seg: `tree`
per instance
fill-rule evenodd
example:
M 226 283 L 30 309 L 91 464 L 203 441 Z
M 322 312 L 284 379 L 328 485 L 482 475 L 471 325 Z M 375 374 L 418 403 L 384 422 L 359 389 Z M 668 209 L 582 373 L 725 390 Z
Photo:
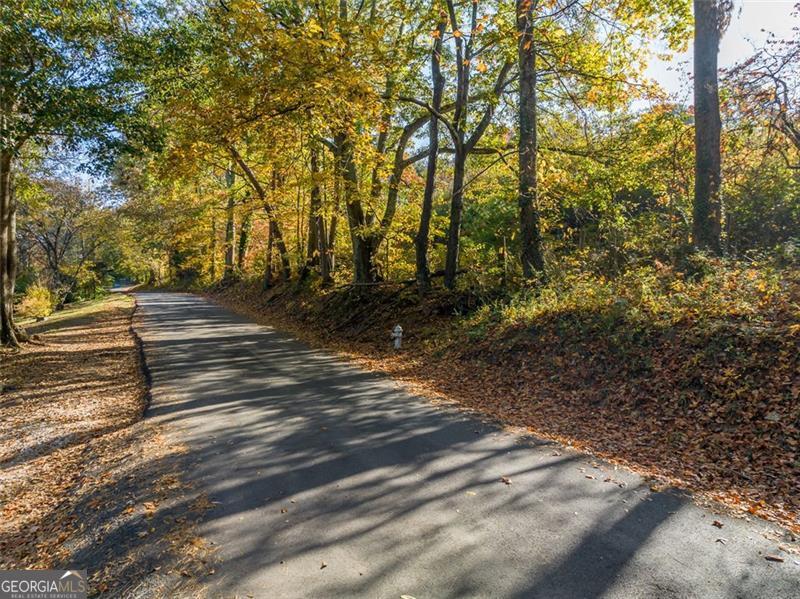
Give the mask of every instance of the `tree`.
M 125 96 L 115 87 L 109 58 L 113 51 L 116 20 L 120 13 L 120 4 L 110 0 L 20 0 L 0 4 L 0 115 L 0 344 L 17 345 L 25 336 L 14 323 L 13 301 L 17 268 L 16 229 L 17 207 L 13 191 L 14 163 L 27 144 L 57 135 L 66 142 L 105 135 L 120 113 L 114 109 Z
M 426 292 L 430 286 L 430 273 L 427 254 L 436 178 L 437 163 L 439 147 L 439 118 L 429 118 L 428 149 L 426 176 L 419 226 L 415 240 L 416 281 L 421 292 Z M 440 113 L 445 82 L 441 69 L 443 40 L 447 23 L 447 14 L 441 13 L 435 32 L 430 57 L 430 62 L 432 93 L 431 112 Z
M 161 143 L 146 150 L 149 175 L 167 185 L 151 187 L 175 196 L 163 204 L 204 194 L 232 158 L 243 181 L 253 189 L 251 200 L 231 202 L 227 220 L 243 231 L 252 203 L 265 210 L 267 227 L 256 217 L 246 240 L 259 250 L 252 261 L 271 284 L 274 264 L 299 265 L 294 274 L 303 279 L 317 269 L 326 285 L 333 281 L 336 252 L 353 265 L 346 271 L 357 285 L 381 283 L 390 260 L 395 277 L 414 276 L 423 292 L 432 282 L 430 262 L 444 261 L 445 284 L 453 288 L 461 259 L 476 276 L 493 275 L 501 252 L 504 281 L 513 281 L 517 273 L 528 279 L 543 267 L 541 237 L 570 239 L 578 212 L 602 220 L 598 233 L 619 232 L 639 187 L 629 179 L 643 176 L 621 146 L 634 147 L 627 133 L 636 129 L 625 108 L 632 98 L 646 97 L 651 88 L 637 77 L 648 54 L 646 40 L 657 34 L 679 42 L 691 21 L 688 0 L 563 0 L 499 5 L 489 2 L 426 3 L 430 10 L 388 2 L 273 3 L 230 0 L 224 3 L 207 3 L 158 23 L 131 54 L 131 70 L 142 74 L 142 113 L 160 127 Z M 182 260 L 224 245 L 221 197 L 190 200 L 206 207 L 217 202 L 218 223 L 208 210 L 187 237 L 202 239 L 202 251 L 193 253 L 180 243 Z M 205 279 L 223 255 L 221 250 L 199 265 Z M 335 224 L 340 216 L 347 216 L 349 228 L 337 236 Z M 227 268 L 242 270 L 234 254 Z M 519 83 L 519 94 L 504 93 Z M 517 152 L 517 165 L 505 159 Z M 427 158 L 427 167 L 411 167 Z M 620 237 L 607 244 L 619 248 Z
M 728 23 L 732 4 L 731 0 L 694 0 L 695 21 L 694 32 L 694 104 L 695 126 L 695 182 L 693 220 L 693 244 L 699 249 L 707 250 L 717 254 L 721 253 L 721 121 L 719 103 L 718 74 L 718 55 L 720 38 Z
M 63 305 L 66 299 L 76 291 L 90 271 L 97 266 L 102 248 L 112 243 L 114 226 L 110 212 L 102 208 L 100 200 L 95 193 L 59 179 L 37 180 L 27 187 L 19 200 L 19 231 L 21 239 L 29 249 L 37 249 L 43 258 L 48 286 L 56 296 L 58 305 Z
M 499 98 L 506 88 L 512 63 L 507 60 L 502 62 L 491 95 L 487 100 L 485 111 L 469 137 L 467 135 L 471 75 L 474 62 L 478 60 L 480 51 L 475 45 L 482 29 L 479 25 L 478 2 L 472 2 L 469 17 L 469 37 L 465 43 L 464 34 L 459 27 L 459 18 L 453 0 L 447 0 L 447 6 L 456 48 L 455 58 L 457 75 L 455 107 L 452 122 L 447 123 L 454 147 L 454 157 L 453 176 L 444 281 L 446 287 L 451 288 L 455 286 L 458 267 L 467 156 L 480 140 L 491 122 Z
M 235 181 L 235 174 L 232 164 L 225 170 L 225 184 L 227 193 L 226 210 L 226 221 L 224 247 L 224 264 L 223 279 L 228 280 L 234 276 L 235 268 L 234 257 L 235 235 L 235 217 L 234 213 L 235 205 L 235 194 L 233 188 Z
M 517 27 L 519 36 L 518 45 L 520 78 L 519 89 L 519 197 L 518 201 L 520 225 L 521 257 L 523 276 L 529 280 L 536 272 L 544 270 L 537 200 L 537 139 L 536 50 L 534 34 L 534 18 L 535 4 L 534 0 L 517 0 Z
M 790 169 L 800 170 L 800 94 L 800 41 L 796 35 L 787 39 L 778 40 L 772 35 L 765 46 L 728 72 L 725 80 L 734 101 L 737 119 L 760 125 L 765 123 L 771 133 L 778 133 L 768 137 L 768 149 L 778 154 Z M 800 2 L 794 8 L 794 17 L 800 17 Z

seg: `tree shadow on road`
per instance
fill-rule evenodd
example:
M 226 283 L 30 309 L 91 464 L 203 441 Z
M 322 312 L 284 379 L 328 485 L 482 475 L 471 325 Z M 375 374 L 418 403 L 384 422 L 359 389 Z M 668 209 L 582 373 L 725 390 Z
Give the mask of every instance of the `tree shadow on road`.
M 213 507 L 205 512 L 199 532 L 221 544 L 215 573 L 203 579 L 216 597 L 250 593 L 257 597 L 463 597 L 491 595 L 505 597 L 691 596 L 696 585 L 719 590 L 721 596 L 735 596 L 735 584 L 744 584 L 754 563 L 718 556 L 719 547 L 690 535 L 697 510 L 687 517 L 688 499 L 675 493 L 653 493 L 636 477 L 544 441 L 522 440 L 493 424 L 410 397 L 381 376 L 362 371 L 191 296 L 158 295 L 146 299 L 151 313 L 143 335 L 154 387 L 149 417 L 173 430 L 172 436 L 187 446 L 186 474 L 196 487 L 207 492 Z M 778 596 L 797 581 L 779 573 L 752 596 Z M 189 506 L 189 500 L 169 507 L 172 518 Z

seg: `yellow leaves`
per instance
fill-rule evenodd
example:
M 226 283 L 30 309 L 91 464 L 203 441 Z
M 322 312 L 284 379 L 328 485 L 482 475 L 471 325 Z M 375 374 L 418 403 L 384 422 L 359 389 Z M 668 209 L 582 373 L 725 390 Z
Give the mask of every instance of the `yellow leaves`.
M 486 64 L 483 60 L 479 60 L 477 65 L 476 66 L 477 71 L 481 73 L 485 73 L 488 69 L 487 65 Z
M 307 33 L 316 34 L 324 32 L 322 28 L 319 24 L 314 18 L 310 18 L 306 24 L 305 29 Z
M 588 89 L 585 95 L 586 101 L 592 103 L 596 103 L 600 101 L 602 93 L 603 92 L 595 87 Z
M 452 34 L 454 38 L 461 38 L 462 36 L 462 32 L 461 34 L 460 30 L 457 29 L 453 31 Z

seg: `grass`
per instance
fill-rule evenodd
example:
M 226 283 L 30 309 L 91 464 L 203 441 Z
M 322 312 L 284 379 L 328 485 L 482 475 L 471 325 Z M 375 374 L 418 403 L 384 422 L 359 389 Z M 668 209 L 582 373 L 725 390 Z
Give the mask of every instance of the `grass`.
M 780 269 L 768 264 L 726 264 L 721 261 L 706 263 L 702 274 L 659 264 L 632 269 L 613 279 L 600 275 L 576 271 L 564 271 L 555 275 L 546 285 L 531 291 L 524 291 L 509 300 L 486 305 L 465 321 L 466 328 L 479 336 L 489 331 L 498 333 L 510 328 L 530 326 L 560 318 L 575 327 L 588 327 L 599 332 L 623 329 L 628 331 L 664 329 L 682 324 L 705 325 L 722 320 L 734 320 L 756 324 L 800 319 L 800 310 L 797 299 L 800 277 L 796 271 Z
M 106 309 L 132 307 L 134 303 L 133 297 L 122 293 L 113 293 L 102 297 L 86 300 L 69 304 L 62 310 L 53 313 L 45 319 L 40 321 L 30 318 L 17 320 L 18 324 L 26 329 L 29 333 L 36 334 L 47 331 L 58 325 L 67 324 L 74 319 L 81 319 L 94 316 Z

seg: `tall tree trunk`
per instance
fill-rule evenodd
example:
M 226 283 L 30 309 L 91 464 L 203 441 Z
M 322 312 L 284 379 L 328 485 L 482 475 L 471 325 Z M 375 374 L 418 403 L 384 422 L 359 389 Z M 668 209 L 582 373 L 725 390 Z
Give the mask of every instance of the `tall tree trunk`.
M 249 247 L 253 213 L 249 210 L 245 215 L 241 225 L 237 253 L 236 268 L 239 273 L 243 272 L 245 258 Z
M 3 152 L 0 156 L 0 308 L 0 345 L 17 346 L 20 341 L 29 341 L 28 334 L 15 324 L 13 305 L 18 262 L 16 234 L 16 204 L 12 184 L 12 152 Z
M 338 210 L 339 200 L 338 188 L 334 180 L 334 209 L 330 221 L 330 225 L 326 224 L 324 214 L 320 213 L 317 225 L 318 244 L 320 259 L 320 271 L 323 285 L 329 285 L 333 283 L 333 273 L 335 269 L 334 258 L 334 244 L 335 238 L 337 217 L 336 212 Z M 320 174 L 324 169 L 324 164 L 325 154 L 318 151 L 317 156 L 318 159 L 317 166 Z M 321 204 L 326 204 L 326 194 L 324 189 L 320 186 L 319 190 L 321 195 Z
M 533 27 L 535 5 L 533 0 L 517 0 L 518 55 L 520 76 L 519 91 L 519 195 L 518 200 L 520 224 L 521 256 L 523 275 L 527 280 L 544 269 L 544 262 L 542 253 L 537 196 L 537 139 L 536 52 Z
M 458 268 L 461 226 L 463 209 L 463 190 L 465 178 L 466 160 L 466 153 L 463 149 L 463 135 L 461 135 L 460 143 L 457 147 L 454 156 L 453 184 L 450 205 L 449 225 L 447 238 L 444 283 L 448 289 L 454 289 Z
M 471 35 L 466 43 L 462 35 L 455 38 L 456 50 L 456 99 L 452 127 L 450 131 L 454 146 L 454 167 L 453 182 L 450 206 L 450 219 L 448 231 L 444 281 L 445 286 L 449 289 L 455 288 L 458 266 L 463 206 L 466 160 L 469 153 L 479 140 L 488 126 L 494 113 L 495 103 L 490 100 L 482 117 L 471 136 L 466 140 L 466 131 L 468 118 L 471 66 L 475 36 Z M 493 91 L 498 95 L 502 93 L 511 64 L 506 61 L 501 70 Z M 453 30 L 459 30 L 454 0 L 446 0 L 450 23 Z M 469 30 L 475 32 L 478 25 L 478 2 L 473 2 L 471 8 Z
M 362 204 L 358 197 L 358 181 L 356 168 L 354 160 L 352 143 L 346 134 L 338 134 L 336 138 L 339 177 L 341 177 L 351 239 L 353 260 L 354 282 L 359 283 L 369 283 L 377 280 L 377 270 L 374 263 L 374 249 L 373 245 L 374 237 L 367 229 L 368 224 Z
M 329 224 L 327 228 L 327 246 L 329 259 L 331 278 L 336 270 L 336 246 L 339 218 L 339 210 L 341 205 L 341 201 L 342 191 L 341 193 L 342 182 L 340 177 L 335 176 L 333 182 L 333 209 Z M 334 164 L 337 164 L 337 159 L 334 155 Z
M 3 151 L 0 155 L 0 344 L 13 346 L 17 346 L 18 342 L 13 317 L 13 281 L 12 276 L 14 268 L 12 268 L 13 259 L 12 242 L 11 244 L 13 201 L 11 190 L 11 173 L 12 155 L 10 151 Z
M 721 152 L 720 148 L 721 126 L 718 89 L 718 55 L 721 26 L 723 19 L 719 0 L 694 0 L 695 23 L 694 38 L 694 107 L 695 129 L 695 185 L 693 233 L 693 244 L 699 249 L 708 250 L 718 255 L 721 251 L 720 237 L 721 231 Z
M 425 293 L 430 287 L 430 271 L 427 257 L 434 195 L 439 143 L 439 119 L 431 117 L 429 123 L 429 152 L 427 160 L 426 179 L 419 226 L 415 240 L 416 278 L 420 292 Z M 440 112 L 445 81 L 441 73 L 441 55 L 443 40 L 446 25 L 446 21 L 443 17 L 437 25 L 437 35 L 434 40 L 431 55 L 432 107 L 436 112 Z
M 315 216 L 315 210 L 319 211 L 321 208 L 318 202 L 315 208 L 314 192 L 312 191 L 310 199 L 310 210 L 308 220 L 308 236 L 306 240 L 306 255 L 305 259 L 306 269 L 320 266 L 320 244 L 318 234 L 320 229 L 317 216 Z
M 209 249 L 211 257 L 210 274 L 212 282 L 216 281 L 217 257 L 216 255 L 217 251 L 217 225 L 216 214 L 212 213 L 212 227 L 210 245 Z
M 342 177 L 343 187 L 343 193 L 349 224 L 352 247 L 354 282 L 359 283 L 368 283 L 377 280 L 377 270 L 374 263 L 374 237 L 368 229 L 370 218 L 365 212 L 358 196 L 358 177 L 353 155 L 353 143 L 347 132 L 340 132 L 335 137 L 338 176 Z M 339 0 L 339 20 L 342 25 L 340 32 L 348 45 L 350 33 L 345 26 L 349 20 L 347 0 Z
M 454 288 L 457 276 L 462 212 L 463 208 L 463 192 L 467 152 L 464 147 L 468 108 L 471 68 L 470 64 L 472 43 L 474 36 L 470 36 L 470 41 L 465 45 L 463 36 L 459 36 L 455 38 L 456 52 L 456 99 L 453 118 L 454 132 L 454 169 L 450 208 L 450 219 L 448 231 L 444 283 L 448 289 Z M 446 0 L 451 26 L 454 31 L 460 30 L 453 0 Z M 478 2 L 473 2 L 470 31 L 474 31 L 477 26 L 477 12 Z
M 320 183 L 320 154 L 318 146 L 311 146 L 310 166 L 312 181 L 310 196 L 309 231 L 307 254 L 308 252 L 307 263 L 309 267 L 318 266 L 321 274 L 323 285 L 332 283 L 331 268 L 325 219 L 322 210 L 322 191 Z
M 336 256 L 335 252 L 337 235 L 338 220 L 338 216 L 335 212 L 331 217 L 330 224 L 328 227 L 328 239 L 327 243 L 331 276 L 336 271 Z
M 295 210 L 295 221 L 296 257 L 298 268 L 303 277 L 306 264 L 305 257 L 307 247 L 304 237 L 304 227 L 305 223 L 304 204 L 302 201 L 302 187 L 298 179 L 295 186 L 296 187 Z
M 234 257 L 235 235 L 235 224 L 234 217 L 235 199 L 233 191 L 233 186 L 235 182 L 235 173 L 233 170 L 233 165 L 230 165 L 225 175 L 227 190 L 226 223 L 224 249 L 224 271 L 223 278 L 228 279 L 234 276 Z

